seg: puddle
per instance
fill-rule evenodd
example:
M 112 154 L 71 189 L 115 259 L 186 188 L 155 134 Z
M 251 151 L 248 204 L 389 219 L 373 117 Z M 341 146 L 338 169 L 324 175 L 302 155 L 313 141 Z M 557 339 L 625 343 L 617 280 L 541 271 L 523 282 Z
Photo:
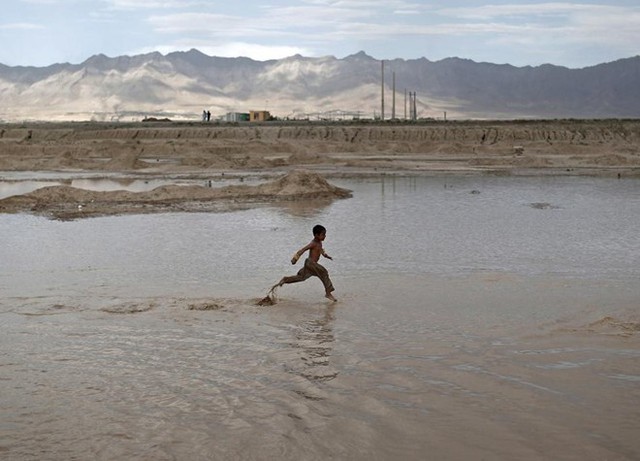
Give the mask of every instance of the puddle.
M 70 186 L 75 188 L 103 192 L 119 190 L 123 190 L 131 192 L 144 192 L 149 191 L 161 186 L 176 184 L 177 181 L 169 179 L 147 179 L 125 180 L 103 179 L 76 179 L 71 181 Z
M 146 157 L 142 157 L 138 160 L 144 163 L 153 164 L 173 164 L 178 165 L 182 162 L 181 158 L 166 158 Z
M 34 180 L 0 181 L 0 199 L 7 198 L 13 196 L 26 194 L 45 187 L 61 185 L 66 185 L 80 189 L 105 192 L 110 191 L 121 190 L 133 192 L 142 192 L 149 191 L 161 186 L 175 184 L 199 184 L 206 185 L 204 180 L 187 182 L 168 179 L 167 180 L 151 179 L 119 180 L 102 178 L 98 179 L 86 178 L 81 179 L 76 179 L 55 181 L 39 180 Z
M 120 190 L 132 192 L 146 192 L 162 186 L 171 185 L 198 185 L 206 187 L 221 187 L 246 183 L 254 185 L 264 182 L 264 179 L 247 176 L 228 176 L 205 178 L 147 178 L 85 177 L 76 177 L 72 174 L 62 175 L 51 174 L 47 175 L 35 175 L 23 172 L 18 174 L 8 173 L 0 175 L 0 200 L 13 196 L 26 194 L 45 187 L 63 185 L 67 185 L 75 188 L 100 192 L 106 192 Z
M 13 196 L 26 194 L 41 188 L 51 186 L 60 185 L 60 182 L 46 181 L 38 181 L 31 180 L 27 181 L 0 181 L 0 199 L 2 199 Z

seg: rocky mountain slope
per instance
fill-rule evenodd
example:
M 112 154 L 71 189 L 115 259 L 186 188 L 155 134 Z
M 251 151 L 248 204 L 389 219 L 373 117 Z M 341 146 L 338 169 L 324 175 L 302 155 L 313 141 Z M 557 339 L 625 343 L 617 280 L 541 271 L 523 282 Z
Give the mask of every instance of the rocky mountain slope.
M 210 110 L 214 117 L 233 111 L 268 110 L 279 118 L 343 119 L 377 117 L 381 111 L 381 66 L 379 61 L 362 52 L 342 59 L 332 57 L 310 58 L 297 55 L 282 60 L 256 61 L 246 58 L 209 57 L 195 50 L 164 55 L 158 53 L 110 58 L 103 55 L 94 56 L 80 64 L 57 64 L 47 67 L 10 67 L 0 64 L 0 121 L 41 120 L 106 120 L 135 121 L 147 116 L 197 120 L 204 109 Z M 475 62 L 456 58 L 433 62 L 426 59 L 385 61 L 385 119 L 392 116 L 392 75 L 396 74 L 395 116 L 402 119 L 408 113 L 405 92 L 417 92 L 418 117 L 432 118 L 468 118 L 640 118 L 640 56 L 581 69 L 571 69 L 550 65 L 535 67 L 518 67 Z

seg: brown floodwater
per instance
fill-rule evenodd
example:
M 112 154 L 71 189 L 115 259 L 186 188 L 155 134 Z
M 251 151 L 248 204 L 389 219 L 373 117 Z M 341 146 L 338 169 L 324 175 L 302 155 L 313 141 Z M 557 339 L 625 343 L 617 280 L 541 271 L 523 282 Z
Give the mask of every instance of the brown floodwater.
M 555 459 L 564 460 L 639 459 L 637 431 L 640 418 L 640 305 L 639 270 L 640 182 L 587 178 L 468 178 L 401 178 L 339 182 L 354 190 L 354 198 L 331 203 L 263 207 L 224 213 L 124 216 L 61 222 L 25 215 L 0 215 L 0 458 L 13 460 L 122 459 Z M 328 227 L 325 247 L 335 260 L 323 260 L 333 279 L 339 303 L 325 301 L 318 279 L 280 288 L 276 305 L 262 308 L 254 305 L 281 276 L 298 270 L 288 262 L 293 252 L 311 239 L 310 227 L 320 221 Z

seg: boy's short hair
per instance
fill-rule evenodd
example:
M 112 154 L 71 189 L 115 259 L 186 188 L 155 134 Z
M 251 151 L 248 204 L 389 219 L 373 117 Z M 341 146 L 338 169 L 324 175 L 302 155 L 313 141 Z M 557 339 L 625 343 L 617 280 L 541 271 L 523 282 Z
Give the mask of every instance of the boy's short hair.
M 318 224 L 313 227 L 313 234 L 314 236 L 320 234 L 326 233 L 326 228 L 323 226 Z

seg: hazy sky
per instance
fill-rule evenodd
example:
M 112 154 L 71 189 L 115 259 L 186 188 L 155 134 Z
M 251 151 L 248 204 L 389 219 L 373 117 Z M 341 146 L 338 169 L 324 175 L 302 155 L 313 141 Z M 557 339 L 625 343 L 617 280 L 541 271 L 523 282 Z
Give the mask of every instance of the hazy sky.
M 425 57 L 433 61 L 453 56 L 494 63 L 508 63 L 519 66 L 549 63 L 575 68 L 593 65 L 640 54 L 640 2 L 636 0 L 568 0 L 560 2 L 528 0 L 452 0 L 448 1 L 408 0 L 274 0 L 270 2 L 249 0 L 5 0 L 0 17 L 0 64 L 44 66 L 62 62 L 79 63 L 100 52 L 110 57 L 158 51 L 164 53 L 195 48 L 211 56 L 245 56 L 258 60 L 281 58 L 293 55 L 344 57 L 362 50 L 377 59 Z

